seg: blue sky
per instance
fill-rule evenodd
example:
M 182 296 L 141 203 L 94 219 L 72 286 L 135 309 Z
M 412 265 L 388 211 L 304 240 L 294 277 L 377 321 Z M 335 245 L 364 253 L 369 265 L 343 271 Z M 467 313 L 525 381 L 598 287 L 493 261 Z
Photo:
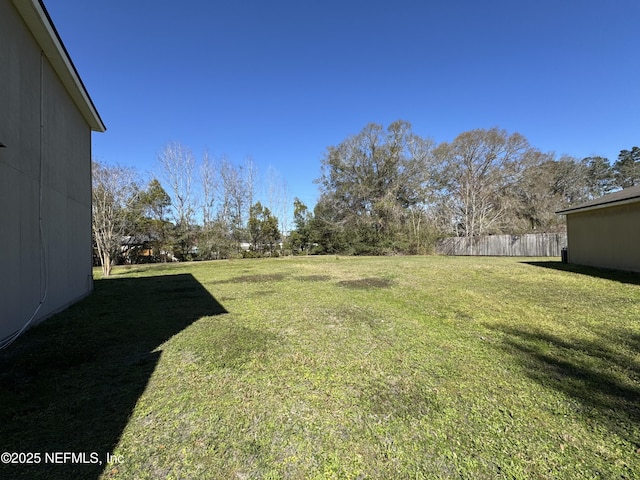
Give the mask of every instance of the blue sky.
M 415 133 L 442 143 L 469 129 L 498 127 L 523 134 L 538 149 L 579 157 L 601 155 L 615 161 L 620 150 L 640 144 L 640 36 L 637 29 L 640 7 L 638 0 L 544 0 L 521 2 L 510 0 L 396 0 L 392 2 L 348 0 L 149 1 L 44 0 L 46 6 L 108 130 L 93 134 L 93 155 L 98 161 L 134 167 L 144 173 L 157 171 L 157 154 L 168 141 L 178 141 L 192 148 L 198 157 L 206 147 L 215 156 L 224 154 L 239 164 L 250 155 L 263 175 L 271 164 L 285 180 L 291 194 L 314 206 L 321 160 L 328 146 L 335 145 L 371 122 L 387 125 L 398 118 L 411 122 Z

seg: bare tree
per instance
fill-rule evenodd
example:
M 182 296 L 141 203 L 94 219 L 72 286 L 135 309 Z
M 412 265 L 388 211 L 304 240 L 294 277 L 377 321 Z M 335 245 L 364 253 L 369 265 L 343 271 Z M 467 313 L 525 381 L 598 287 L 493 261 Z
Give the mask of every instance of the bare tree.
M 258 193 L 257 183 L 259 175 L 257 166 L 251 156 L 247 156 L 244 163 L 244 181 L 246 190 L 248 211 L 247 212 L 247 218 L 250 217 L 250 210 Z
M 195 158 L 190 148 L 178 142 L 170 142 L 165 145 L 158 157 L 162 170 L 161 175 L 170 189 L 170 196 L 172 200 L 172 211 L 175 224 L 174 237 L 174 255 L 181 260 L 190 258 L 195 240 L 195 233 L 193 229 L 196 204 L 193 191 L 194 187 L 196 164 Z
M 439 170 L 436 175 L 438 179 L 443 209 L 449 211 L 451 224 L 458 235 L 470 236 L 487 234 L 499 230 L 507 212 L 506 198 L 508 190 L 519 178 L 529 157 L 533 158 L 534 151 L 523 136 L 517 133 L 507 134 L 504 130 L 495 129 L 478 129 L 459 134 L 451 143 L 440 144 L 434 152 L 438 160 Z
M 224 156 L 218 164 L 218 174 L 220 179 L 219 188 L 219 197 L 220 207 L 218 211 L 218 218 L 225 223 L 238 248 L 244 234 L 244 228 L 248 215 L 248 210 L 249 206 L 245 180 L 242 172 L 240 168 L 237 168 Z
M 195 204 L 193 196 L 193 192 L 194 176 L 196 164 L 195 158 L 190 148 L 174 141 L 166 144 L 158 156 L 162 169 L 162 177 L 171 190 L 170 195 L 173 201 L 172 205 L 174 210 L 173 213 L 176 224 L 187 227 L 191 225 L 195 211 Z
M 267 206 L 279 220 L 279 230 L 283 235 L 287 235 L 289 231 L 289 226 L 290 206 L 292 203 L 291 197 L 286 183 L 278 171 L 270 165 L 268 168 L 265 180 L 266 184 Z
M 202 190 L 202 202 L 203 224 L 205 228 L 210 224 L 213 219 L 214 206 L 215 202 L 215 193 L 218 187 L 218 180 L 216 174 L 216 168 L 214 159 L 210 155 L 207 149 L 205 150 L 202 157 L 202 162 L 200 168 L 200 175 Z
M 92 165 L 92 226 L 94 238 L 101 264 L 103 276 L 106 277 L 110 275 L 114 261 L 120 250 L 123 236 L 126 226 L 127 210 L 135 199 L 137 192 L 137 188 L 134 180 L 135 176 L 133 170 L 118 166 L 106 166 L 94 161 Z

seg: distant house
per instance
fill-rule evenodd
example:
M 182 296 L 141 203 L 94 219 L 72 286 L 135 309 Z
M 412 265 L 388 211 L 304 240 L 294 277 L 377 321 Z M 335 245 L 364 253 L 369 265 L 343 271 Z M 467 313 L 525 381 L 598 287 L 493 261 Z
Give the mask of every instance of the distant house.
M 120 252 L 126 263 L 144 263 L 153 261 L 153 241 L 151 237 L 147 235 L 134 236 L 128 235 L 122 238 Z
M 640 272 L 640 185 L 624 189 L 556 213 L 566 215 L 567 221 L 568 249 L 568 263 Z
M 2 213 L 0 243 L 0 347 L 11 341 L 28 326 L 38 322 L 90 293 L 92 289 L 91 188 L 91 131 L 104 132 L 105 127 L 80 78 L 42 2 L 37 0 L 1 0 L 0 5 L 0 206 Z

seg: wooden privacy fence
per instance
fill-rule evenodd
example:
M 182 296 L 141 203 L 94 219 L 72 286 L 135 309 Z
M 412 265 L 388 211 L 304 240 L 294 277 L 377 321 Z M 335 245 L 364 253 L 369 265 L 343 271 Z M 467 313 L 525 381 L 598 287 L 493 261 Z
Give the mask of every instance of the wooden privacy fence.
M 561 249 L 567 246 L 567 233 L 544 233 L 542 234 L 507 235 L 499 235 L 472 237 L 453 237 L 439 240 L 436 245 L 436 253 L 446 255 L 489 256 L 536 256 L 540 257 L 551 256 L 561 257 Z

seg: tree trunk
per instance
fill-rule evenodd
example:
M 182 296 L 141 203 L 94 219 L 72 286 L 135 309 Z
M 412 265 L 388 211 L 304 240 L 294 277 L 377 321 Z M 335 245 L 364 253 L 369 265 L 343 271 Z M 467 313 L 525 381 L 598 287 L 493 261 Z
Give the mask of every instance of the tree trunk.
M 102 256 L 102 271 L 103 277 L 109 277 L 111 273 L 112 267 L 112 262 L 109 254 L 105 252 Z

